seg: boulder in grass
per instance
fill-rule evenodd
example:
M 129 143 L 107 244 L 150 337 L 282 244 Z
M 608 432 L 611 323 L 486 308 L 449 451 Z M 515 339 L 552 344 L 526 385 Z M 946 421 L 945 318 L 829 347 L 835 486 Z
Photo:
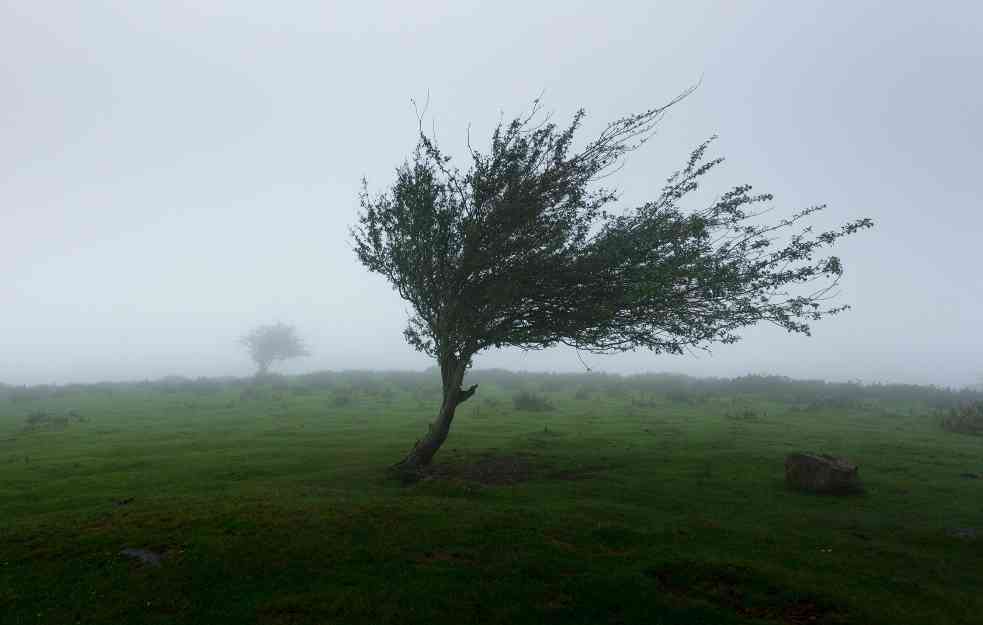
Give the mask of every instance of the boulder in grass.
M 119 553 L 123 556 L 138 560 L 150 566 L 159 567 L 161 564 L 162 555 L 158 553 L 145 549 L 135 548 L 123 548 Z
M 800 453 L 786 455 L 785 464 L 786 483 L 793 489 L 809 492 L 839 494 L 857 492 L 861 490 L 857 466 L 841 458 L 823 454 Z

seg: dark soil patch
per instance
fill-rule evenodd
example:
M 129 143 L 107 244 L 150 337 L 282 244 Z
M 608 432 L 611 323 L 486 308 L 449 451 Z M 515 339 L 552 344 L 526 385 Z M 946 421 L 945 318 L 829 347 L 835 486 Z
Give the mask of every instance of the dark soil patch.
M 537 467 L 535 462 L 531 456 L 524 454 L 491 454 L 470 462 L 458 460 L 453 460 L 434 463 L 423 471 L 424 479 L 456 479 L 476 482 L 487 485 L 510 485 L 527 481 L 533 478 Z
M 492 486 L 512 485 L 536 479 L 567 480 L 577 480 L 588 479 L 611 467 L 605 464 L 583 465 L 556 469 L 551 462 L 541 460 L 533 453 L 507 453 L 487 452 L 477 457 L 450 457 L 434 463 L 419 475 L 419 479 L 433 479 L 456 480 Z
M 551 472 L 546 476 L 551 479 L 571 481 L 587 479 L 593 477 L 600 472 L 610 468 L 608 465 L 585 465 L 583 466 L 567 468 Z
M 708 602 L 717 606 L 731 609 L 743 617 L 769 620 L 792 625 L 818 624 L 839 622 L 845 611 L 818 597 L 794 592 L 777 587 L 748 567 L 733 565 L 717 565 L 703 562 L 683 561 L 663 564 L 645 569 L 645 575 L 655 579 L 663 590 L 674 595 Z
M 422 556 L 416 558 L 416 562 L 421 564 L 444 563 L 452 563 L 469 564 L 475 561 L 473 557 L 461 552 L 453 552 L 437 550 L 425 552 Z

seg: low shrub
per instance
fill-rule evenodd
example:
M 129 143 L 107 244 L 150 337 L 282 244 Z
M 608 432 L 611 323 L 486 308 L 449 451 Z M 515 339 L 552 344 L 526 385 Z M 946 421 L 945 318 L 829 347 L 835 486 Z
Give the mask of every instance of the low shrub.
M 40 410 L 36 410 L 29 413 L 26 418 L 26 430 L 33 430 L 49 429 L 56 430 L 64 429 L 68 426 L 69 420 L 68 416 L 58 415 Z
M 941 424 L 942 428 L 948 431 L 967 434 L 983 435 L 983 401 L 977 401 L 949 409 L 941 415 Z
M 554 407 L 543 397 L 528 391 L 521 391 L 513 395 L 512 399 L 514 408 L 517 410 L 535 412 L 552 411 Z
M 340 407 L 347 406 L 353 403 L 354 399 L 353 390 L 345 388 L 336 390 L 332 393 L 333 397 L 332 401 L 334 405 Z

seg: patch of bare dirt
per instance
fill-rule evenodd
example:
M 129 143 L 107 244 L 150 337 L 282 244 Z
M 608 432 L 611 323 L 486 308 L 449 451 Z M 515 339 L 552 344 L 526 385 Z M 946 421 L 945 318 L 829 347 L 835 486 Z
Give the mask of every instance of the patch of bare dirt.
M 537 466 L 533 457 L 523 454 L 488 454 L 475 460 L 454 459 L 435 463 L 423 471 L 425 478 L 436 479 L 456 479 L 476 482 L 486 485 L 511 485 L 527 481 L 533 478 Z
M 744 617 L 774 621 L 788 625 L 816 625 L 837 621 L 846 612 L 818 598 L 797 596 L 770 585 L 751 570 L 745 567 L 690 562 L 663 565 L 647 569 L 644 574 L 655 579 L 664 591 L 677 596 L 706 601 L 723 608 L 727 608 Z
M 438 550 L 426 552 L 416 559 L 416 562 L 423 564 L 428 564 L 440 562 L 447 563 L 454 563 L 469 564 L 474 562 L 474 558 L 467 554 L 460 552 L 453 552 Z
M 551 479 L 570 481 L 588 479 L 609 468 L 607 465 L 587 465 L 585 466 L 573 467 L 550 472 L 545 476 Z
M 419 477 L 423 479 L 441 479 L 458 480 L 492 486 L 512 485 L 535 479 L 564 480 L 578 480 L 589 479 L 612 466 L 605 464 L 596 464 L 557 468 L 551 462 L 543 460 L 531 453 L 502 453 L 491 451 L 478 456 L 446 456 L 425 469 Z

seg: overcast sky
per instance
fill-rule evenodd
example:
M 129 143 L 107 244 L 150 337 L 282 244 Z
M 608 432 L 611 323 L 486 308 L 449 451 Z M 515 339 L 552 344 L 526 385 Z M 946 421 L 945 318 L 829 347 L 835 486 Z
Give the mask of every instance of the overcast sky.
M 430 98 L 429 116 L 445 149 L 462 154 L 468 125 L 478 144 L 501 114 L 521 113 L 542 91 L 546 107 L 562 120 L 582 106 L 589 112 L 584 139 L 611 119 L 663 103 L 702 77 L 702 86 L 666 116 L 655 139 L 632 156 L 616 180 L 628 205 L 651 198 L 697 143 L 717 132 L 715 151 L 729 159 L 709 181 L 721 190 L 743 182 L 774 194 L 776 215 L 826 202 L 817 225 L 827 227 L 868 215 L 877 226 L 838 247 L 846 268 L 839 299 L 854 310 L 816 325 L 811 339 L 774 328 L 754 328 L 738 345 L 717 347 L 711 355 L 673 357 L 641 352 L 609 357 L 583 356 L 596 371 L 670 371 L 719 376 L 766 372 L 813 378 L 965 385 L 983 377 L 983 210 L 980 187 L 983 139 L 983 2 L 963 2 L 467 2 L 141 2 L 1 0 L 0 22 L 0 382 L 31 383 L 250 373 L 252 365 L 235 340 L 253 325 L 280 320 L 296 324 L 314 354 L 282 371 L 351 368 L 423 368 L 431 364 L 402 341 L 407 309 L 383 279 L 361 268 L 347 239 L 362 176 L 380 190 L 415 144 L 416 119 L 409 100 Z M 556 349 L 532 353 L 509 350 L 479 354 L 475 366 L 535 370 L 582 371 L 575 353 Z

